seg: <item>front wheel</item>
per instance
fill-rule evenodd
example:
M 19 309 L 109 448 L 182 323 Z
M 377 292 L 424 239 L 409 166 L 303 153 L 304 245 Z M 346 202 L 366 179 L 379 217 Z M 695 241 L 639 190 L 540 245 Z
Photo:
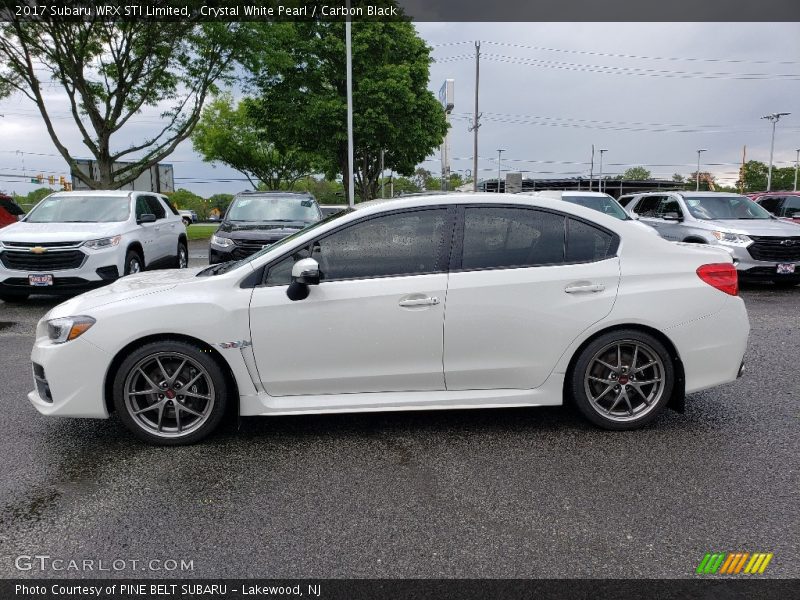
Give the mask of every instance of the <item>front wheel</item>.
M 159 445 L 187 445 L 199 441 L 216 429 L 224 415 L 228 388 L 223 371 L 209 353 L 190 343 L 175 341 L 160 341 L 147 344 L 131 353 L 123 362 L 114 377 L 113 392 L 114 405 L 122 421 L 131 432 L 142 440 Z
M 187 227 L 192 224 L 192 221 L 188 218 L 184 217 L 182 220 L 185 226 Z
M 674 367 L 670 355 L 661 342 L 651 335 L 635 330 L 620 330 L 605 334 L 590 343 L 581 353 L 576 362 L 569 381 L 571 395 L 582 414 L 595 425 L 612 430 L 629 430 L 643 426 L 654 420 L 668 402 L 674 386 Z
M 188 251 L 186 243 L 181 240 L 178 245 L 177 252 L 177 268 L 182 269 L 188 268 Z
M 134 250 L 129 250 L 126 254 L 124 270 L 124 275 L 128 275 L 138 273 L 144 270 L 142 260 L 140 254 Z

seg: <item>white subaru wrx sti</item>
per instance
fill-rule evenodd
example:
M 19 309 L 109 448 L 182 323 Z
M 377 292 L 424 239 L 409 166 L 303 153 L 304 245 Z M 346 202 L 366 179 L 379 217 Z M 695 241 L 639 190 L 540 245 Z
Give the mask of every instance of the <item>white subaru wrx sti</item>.
M 244 416 L 461 408 L 560 405 L 567 398 L 593 423 L 609 429 L 631 429 L 651 422 L 666 405 L 681 409 L 686 394 L 735 380 L 740 373 L 750 327 L 730 255 L 716 248 L 669 243 L 623 221 L 571 203 L 504 194 L 465 194 L 370 202 L 323 220 L 241 261 L 197 269 L 136 274 L 58 305 L 40 321 L 32 354 L 35 389 L 28 398 L 43 415 L 106 418 L 114 411 L 142 439 L 159 444 L 187 444 L 211 433 L 229 408 Z

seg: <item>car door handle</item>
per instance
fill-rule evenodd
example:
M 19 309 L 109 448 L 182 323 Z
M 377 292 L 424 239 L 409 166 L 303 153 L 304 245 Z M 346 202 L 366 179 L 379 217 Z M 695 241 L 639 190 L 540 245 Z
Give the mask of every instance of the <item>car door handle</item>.
M 414 307 L 438 305 L 440 301 L 438 297 L 432 296 L 430 297 L 405 297 L 399 301 L 399 307 Z
M 588 284 L 581 283 L 569 285 L 564 289 L 565 293 L 593 293 L 600 292 L 605 290 L 605 285 L 601 284 Z

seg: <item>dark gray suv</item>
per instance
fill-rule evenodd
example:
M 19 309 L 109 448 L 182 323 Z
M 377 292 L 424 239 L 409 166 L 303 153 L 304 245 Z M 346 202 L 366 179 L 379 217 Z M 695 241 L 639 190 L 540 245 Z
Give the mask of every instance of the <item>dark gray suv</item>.
M 317 221 L 321 220 L 322 214 L 315 198 L 309 193 L 245 191 L 236 195 L 229 206 L 217 231 L 212 236 L 209 249 L 209 263 L 214 264 L 227 261 L 243 259 Z

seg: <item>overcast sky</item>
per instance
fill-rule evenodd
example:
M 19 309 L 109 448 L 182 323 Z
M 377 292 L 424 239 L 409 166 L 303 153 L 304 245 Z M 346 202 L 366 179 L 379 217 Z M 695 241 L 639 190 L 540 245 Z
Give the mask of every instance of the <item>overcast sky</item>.
M 695 170 L 696 149 L 705 148 L 702 170 L 709 170 L 725 183 L 736 181 L 743 146 L 747 145 L 747 158 L 768 162 L 771 125 L 759 117 L 772 112 L 792 112 L 778 123 L 775 150 L 776 166 L 793 165 L 800 142 L 800 23 L 755 24 L 709 23 L 641 24 L 587 23 L 418 23 L 418 32 L 434 49 L 430 89 L 436 92 L 447 77 L 456 80 L 451 135 L 452 170 L 472 169 L 472 134 L 468 131 L 474 103 L 474 40 L 481 40 L 480 110 L 483 114 L 479 153 L 480 178 L 493 177 L 497 170 L 497 148 L 503 148 L 502 169 L 537 177 L 588 175 L 591 145 L 606 149 L 604 171 L 618 173 L 633 165 L 645 165 L 655 177 L 670 178 L 673 173 L 687 174 Z M 7 176 L 25 173 L 66 174 L 66 165 L 57 154 L 34 106 L 21 95 L 0 102 L 0 189 L 24 194 L 38 186 Z M 185 141 L 166 161 L 174 164 L 176 185 L 206 196 L 220 192 L 236 192 L 247 187 L 240 174 L 225 167 L 207 165 Z M 51 111 L 67 145 L 76 156 L 88 157 L 69 114 L 67 102 L 56 86 L 49 86 Z M 120 145 L 135 141 L 158 125 L 158 114 L 152 111 L 132 120 Z M 438 154 L 423 165 L 436 174 L 440 170 Z

